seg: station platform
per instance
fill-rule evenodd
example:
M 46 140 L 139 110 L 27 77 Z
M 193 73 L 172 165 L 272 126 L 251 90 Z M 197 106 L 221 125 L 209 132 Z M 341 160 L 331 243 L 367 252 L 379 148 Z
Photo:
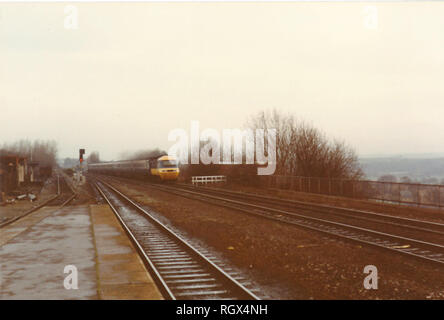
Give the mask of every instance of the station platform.
M 0 299 L 140 299 L 153 300 L 162 299 L 161 295 L 128 237 L 109 207 L 105 205 L 85 205 L 81 206 L 68 206 L 61 209 L 45 207 L 15 222 L 0 229 Z M 72 265 L 77 271 L 77 290 L 74 284 L 76 283 Z

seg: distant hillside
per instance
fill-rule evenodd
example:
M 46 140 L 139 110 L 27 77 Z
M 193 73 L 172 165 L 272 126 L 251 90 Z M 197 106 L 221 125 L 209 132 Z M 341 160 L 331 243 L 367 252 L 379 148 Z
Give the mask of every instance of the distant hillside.
M 416 158 L 394 157 L 376 157 L 372 158 L 362 158 L 359 160 L 366 175 L 367 179 L 376 180 L 383 175 L 393 175 L 399 178 L 407 176 L 416 181 L 420 182 L 429 178 L 437 178 L 440 182 L 444 177 L 444 157 L 438 158 Z

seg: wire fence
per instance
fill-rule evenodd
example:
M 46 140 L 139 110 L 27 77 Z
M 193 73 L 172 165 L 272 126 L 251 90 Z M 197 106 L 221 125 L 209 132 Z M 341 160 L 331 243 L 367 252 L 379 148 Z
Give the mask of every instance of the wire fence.
M 420 206 L 425 207 L 436 207 L 440 209 L 444 209 L 444 185 L 417 184 L 375 181 L 361 180 L 355 180 L 333 179 L 313 177 L 287 176 L 274 175 L 270 176 L 250 176 L 243 181 L 249 185 L 258 186 L 303 192 L 345 197 L 360 199 L 368 199 L 391 203 Z

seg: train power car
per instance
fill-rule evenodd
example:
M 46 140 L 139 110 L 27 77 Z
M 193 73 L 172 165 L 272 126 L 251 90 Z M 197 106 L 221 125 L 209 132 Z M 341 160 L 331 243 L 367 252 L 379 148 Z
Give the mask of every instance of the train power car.
M 179 173 L 178 162 L 176 158 L 167 155 L 145 160 L 135 160 L 121 161 L 105 162 L 90 164 L 88 164 L 88 172 L 95 173 L 135 178 L 145 178 L 166 181 L 174 181 L 178 179 Z

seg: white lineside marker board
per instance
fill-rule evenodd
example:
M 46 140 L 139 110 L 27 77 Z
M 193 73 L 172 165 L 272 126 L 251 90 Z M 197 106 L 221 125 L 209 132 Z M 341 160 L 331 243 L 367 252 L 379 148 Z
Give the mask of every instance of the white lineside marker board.
M 192 184 L 195 185 L 199 185 L 199 183 L 204 184 L 220 182 L 227 182 L 227 180 L 226 176 L 222 175 L 217 175 L 219 176 L 192 176 Z

